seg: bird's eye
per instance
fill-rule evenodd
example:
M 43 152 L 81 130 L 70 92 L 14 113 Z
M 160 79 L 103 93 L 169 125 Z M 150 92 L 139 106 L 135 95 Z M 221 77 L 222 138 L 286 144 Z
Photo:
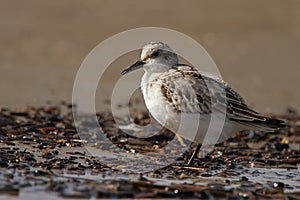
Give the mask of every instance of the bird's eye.
M 159 56 L 159 52 L 158 51 L 154 51 L 151 55 L 151 58 L 155 58 L 155 57 Z

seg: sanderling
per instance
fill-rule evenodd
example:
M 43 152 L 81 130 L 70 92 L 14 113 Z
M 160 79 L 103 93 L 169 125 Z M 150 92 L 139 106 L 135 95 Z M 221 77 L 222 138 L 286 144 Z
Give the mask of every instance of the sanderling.
M 205 136 L 210 122 L 213 107 L 218 105 L 224 108 L 216 111 L 216 115 L 224 116 L 224 122 L 222 126 L 219 142 L 224 140 L 233 135 L 238 131 L 247 130 L 273 131 L 284 126 L 284 121 L 263 116 L 249 107 L 240 95 L 228 86 L 224 81 L 212 76 L 209 76 L 201 72 L 194 67 L 187 64 L 179 64 L 177 54 L 166 44 L 162 42 L 153 42 L 144 46 L 139 60 L 121 72 L 124 75 L 142 67 L 145 71 L 141 81 L 141 87 L 145 103 L 147 108 L 153 117 L 162 125 L 176 133 L 181 122 L 183 114 L 190 114 L 184 125 L 180 125 L 183 133 L 181 136 L 198 144 L 188 163 L 190 163 L 198 152 Z M 189 128 L 198 122 L 197 134 L 189 137 Z M 212 102 L 211 93 L 218 99 Z M 195 116 L 200 114 L 200 118 Z

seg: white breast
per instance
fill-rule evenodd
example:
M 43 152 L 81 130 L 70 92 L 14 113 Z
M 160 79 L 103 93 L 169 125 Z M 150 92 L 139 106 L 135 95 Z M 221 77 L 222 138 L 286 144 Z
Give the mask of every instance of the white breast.
M 160 80 L 156 78 L 162 74 L 160 73 L 147 73 L 147 72 L 143 75 L 141 83 L 141 87 L 145 102 L 147 108 L 151 114 L 154 118 L 156 120 L 162 125 L 172 130 L 174 130 L 169 123 L 165 123 L 171 121 L 176 121 L 177 125 L 179 123 L 178 119 L 179 115 L 175 113 L 173 109 L 166 101 L 162 94 L 161 88 L 162 82 L 161 84 Z

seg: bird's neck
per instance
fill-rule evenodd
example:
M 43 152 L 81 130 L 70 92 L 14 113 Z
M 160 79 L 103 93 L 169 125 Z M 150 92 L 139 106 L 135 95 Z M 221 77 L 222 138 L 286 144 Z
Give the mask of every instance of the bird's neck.
M 149 84 L 151 84 L 151 82 L 153 82 L 163 73 L 161 72 L 156 73 L 150 72 L 145 71 L 145 72 L 141 80 L 141 89 L 144 96 L 145 97 L 147 97 L 148 92 Z

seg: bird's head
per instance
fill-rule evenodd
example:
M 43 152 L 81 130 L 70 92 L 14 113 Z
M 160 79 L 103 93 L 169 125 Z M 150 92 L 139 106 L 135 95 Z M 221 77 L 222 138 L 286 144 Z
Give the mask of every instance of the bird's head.
M 127 68 L 122 71 L 122 75 L 124 75 L 129 72 L 142 68 L 147 72 L 157 73 L 158 72 L 163 72 L 168 70 L 173 66 L 177 64 L 178 64 L 178 57 L 176 53 L 166 44 L 162 42 L 151 42 L 143 47 L 140 59 L 136 62 Z

